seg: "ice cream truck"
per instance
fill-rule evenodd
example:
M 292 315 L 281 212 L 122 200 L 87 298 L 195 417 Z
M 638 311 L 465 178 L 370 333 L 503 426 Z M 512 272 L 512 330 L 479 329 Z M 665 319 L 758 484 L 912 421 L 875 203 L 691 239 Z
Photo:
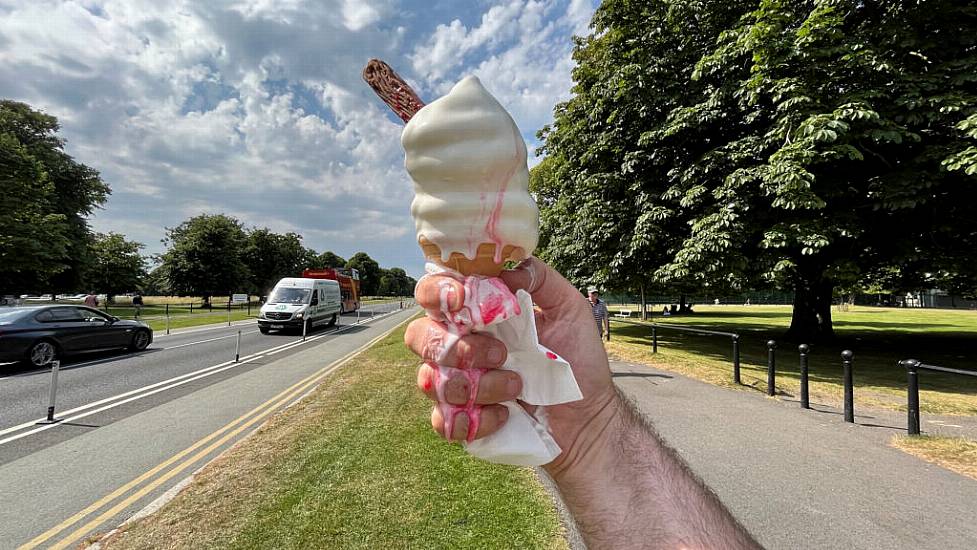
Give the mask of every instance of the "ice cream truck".
M 303 324 L 310 328 L 321 325 L 331 326 L 335 324 L 342 311 L 340 284 L 337 280 L 306 278 L 283 278 L 275 286 L 259 313 L 258 322 L 260 332 L 266 334 L 273 330 L 303 330 Z

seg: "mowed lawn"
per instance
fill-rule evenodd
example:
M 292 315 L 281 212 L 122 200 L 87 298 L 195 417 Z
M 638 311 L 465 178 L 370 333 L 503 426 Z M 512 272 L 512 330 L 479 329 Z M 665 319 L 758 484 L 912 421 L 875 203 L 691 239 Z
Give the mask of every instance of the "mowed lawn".
M 856 412 L 858 406 L 871 406 L 897 410 L 906 409 L 906 370 L 897 364 L 900 359 L 915 358 L 929 364 L 977 371 L 977 311 L 862 307 L 852 307 L 846 311 L 832 310 L 837 341 L 829 345 L 812 345 L 810 356 L 810 388 L 812 401 L 835 405 L 842 402 L 842 366 L 840 352 L 847 348 L 854 352 L 854 376 Z M 692 315 L 663 317 L 656 313 L 654 322 L 690 326 L 740 334 L 742 380 L 745 386 L 766 391 L 767 340 L 778 341 L 776 356 L 777 390 L 783 397 L 799 398 L 799 364 L 798 343 L 781 340 L 790 323 L 790 306 L 702 306 Z M 651 354 L 651 330 L 647 327 L 614 322 L 608 350 L 622 359 L 640 361 L 724 386 L 732 386 L 731 338 L 697 335 L 662 328 L 658 330 L 659 354 Z M 921 371 L 921 412 L 942 414 L 977 415 L 977 378 Z M 611 314 L 618 309 L 611 305 Z
M 280 415 L 196 475 L 192 483 L 157 513 L 129 525 L 109 541 L 107 548 L 276 548 L 287 549 L 332 548 L 567 548 L 553 503 L 530 469 L 495 465 L 471 458 L 456 444 L 445 443 L 429 428 L 430 402 L 415 390 L 417 359 L 405 349 L 402 328 L 337 371 L 304 400 Z

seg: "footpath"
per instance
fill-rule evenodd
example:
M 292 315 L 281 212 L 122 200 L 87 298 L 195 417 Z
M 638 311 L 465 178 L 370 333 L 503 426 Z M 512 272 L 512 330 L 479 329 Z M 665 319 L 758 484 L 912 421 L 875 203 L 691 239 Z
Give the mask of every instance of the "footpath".
M 801 410 L 797 402 L 772 399 L 758 393 L 725 389 L 640 364 L 613 362 L 614 381 L 629 395 L 667 441 L 767 550 L 912 548 L 916 549 L 971 550 L 977 548 L 977 481 L 915 458 L 887 444 L 893 435 L 905 433 L 905 414 L 856 410 L 855 424 L 845 424 L 839 410 L 812 403 L 816 410 Z M 972 419 L 957 419 L 957 428 L 949 420 L 923 416 L 923 432 L 975 437 L 977 426 Z

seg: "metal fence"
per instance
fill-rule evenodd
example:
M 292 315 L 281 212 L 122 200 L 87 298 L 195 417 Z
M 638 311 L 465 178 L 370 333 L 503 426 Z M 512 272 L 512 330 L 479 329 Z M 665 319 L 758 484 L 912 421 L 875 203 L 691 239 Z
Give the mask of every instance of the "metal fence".
M 637 326 L 650 326 L 652 335 L 652 349 L 653 353 L 658 353 L 658 329 L 661 328 L 698 334 L 714 336 L 719 336 L 731 338 L 732 348 L 732 356 L 733 378 L 734 383 L 741 384 L 740 369 L 740 365 L 739 334 L 735 333 L 711 330 L 685 326 L 656 323 L 646 324 L 615 319 L 615 322 Z
M 915 359 L 905 359 L 898 363 L 906 369 L 908 382 L 907 401 L 907 412 L 908 416 L 907 423 L 907 430 L 909 435 L 920 435 L 920 411 L 919 388 L 919 370 L 926 370 L 953 374 L 972 377 L 977 377 L 977 372 L 925 364 Z
M 735 384 L 742 384 L 740 370 L 740 335 L 737 333 L 711 330 L 695 327 L 657 323 L 640 323 L 615 319 L 618 323 L 651 328 L 651 337 L 652 353 L 658 353 L 659 342 L 657 330 L 662 329 L 712 336 L 730 338 L 732 346 L 732 376 Z M 854 423 L 853 361 L 855 356 L 851 350 L 843 350 L 841 354 L 843 372 L 844 418 L 846 422 Z M 809 359 L 810 345 L 802 344 L 798 346 L 800 370 L 800 407 L 810 410 L 809 395 Z M 766 395 L 776 396 L 776 361 L 777 341 L 769 340 L 766 344 L 767 349 L 766 380 Z M 965 372 L 948 369 L 953 372 Z M 942 368 L 937 370 L 948 370 Z

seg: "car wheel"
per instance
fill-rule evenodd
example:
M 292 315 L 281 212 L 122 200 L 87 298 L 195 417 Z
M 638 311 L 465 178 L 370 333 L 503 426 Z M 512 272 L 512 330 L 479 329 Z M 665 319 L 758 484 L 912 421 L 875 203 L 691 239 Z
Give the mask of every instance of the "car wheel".
M 52 341 L 43 340 L 35 343 L 28 349 L 27 355 L 27 359 L 30 364 L 35 367 L 45 367 L 58 358 L 58 350 L 56 345 Z
M 133 336 L 129 349 L 133 351 L 142 351 L 146 349 L 150 342 L 150 335 L 148 331 L 144 330 L 137 330 Z
M 259 331 L 263 334 L 268 334 L 270 331 L 271 330 L 267 327 L 265 327 L 259 326 Z

